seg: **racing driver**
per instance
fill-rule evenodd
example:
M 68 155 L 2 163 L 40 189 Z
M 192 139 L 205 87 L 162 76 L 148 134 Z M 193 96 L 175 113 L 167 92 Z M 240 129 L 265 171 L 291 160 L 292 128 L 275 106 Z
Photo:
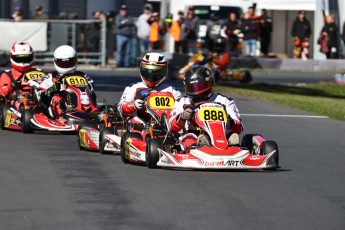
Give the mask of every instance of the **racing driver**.
M 67 45 L 63 45 L 54 50 L 54 64 L 56 71 L 49 73 L 45 76 L 43 80 L 38 87 L 39 89 L 44 91 L 41 95 L 47 98 L 50 102 L 48 110 L 49 114 L 51 118 L 57 117 L 67 110 L 66 98 L 56 93 L 63 89 L 61 87 L 61 83 L 64 78 L 73 74 L 73 76 L 80 76 L 86 78 L 94 100 L 96 101 L 96 96 L 94 90 L 93 80 L 89 76 L 83 72 L 76 70 L 77 66 L 77 53 L 73 47 Z M 89 98 L 85 95 L 81 95 L 81 103 L 87 107 L 90 103 Z
M 3 71 L 0 76 L 0 96 L 1 94 L 0 100 L 4 100 L 4 97 L 8 99 L 9 95 L 16 94 L 18 95 L 23 94 L 30 93 L 31 87 L 29 83 L 25 83 L 21 80 L 25 73 L 31 70 L 36 70 L 41 72 L 41 69 L 32 68 L 34 61 L 34 52 L 30 44 L 24 41 L 16 42 L 12 45 L 10 52 L 10 58 L 12 69 Z M 20 105 L 19 101 L 11 100 L 10 99 L 10 103 L 15 106 L 18 111 Z
M 152 52 L 145 54 L 140 63 L 140 70 L 141 82 L 138 82 L 127 87 L 125 89 L 118 104 L 118 108 L 122 115 L 131 115 L 137 112 L 137 115 L 141 118 L 145 117 L 144 112 L 145 105 L 144 96 L 148 96 L 150 92 L 154 91 L 159 92 L 168 92 L 172 94 L 175 100 L 175 101 L 181 97 L 181 93 L 173 87 L 167 84 L 163 83 L 167 76 L 168 68 L 167 61 L 163 55 L 159 53 Z
M 180 141 L 182 150 L 187 150 L 191 145 L 195 144 L 203 146 L 207 145 L 209 146 L 211 142 L 208 135 L 201 134 L 197 136 L 192 132 L 196 130 L 196 124 L 193 117 L 193 105 L 204 102 L 214 102 L 219 103 L 225 106 L 228 117 L 228 123 L 226 127 L 226 133 L 230 145 L 239 145 L 239 134 L 243 131 L 243 126 L 240 117 L 239 111 L 233 99 L 219 93 L 213 92 L 215 81 L 212 71 L 207 67 L 199 65 L 194 65 L 185 73 L 184 80 L 184 84 L 186 95 L 176 102 L 172 111 L 170 119 L 170 125 L 171 131 L 176 133 L 185 128 L 187 134 L 180 137 Z

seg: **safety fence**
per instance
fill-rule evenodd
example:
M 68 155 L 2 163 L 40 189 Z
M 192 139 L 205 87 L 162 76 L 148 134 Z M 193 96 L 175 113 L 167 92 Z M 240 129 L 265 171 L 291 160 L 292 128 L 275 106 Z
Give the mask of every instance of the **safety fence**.
M 18 22 L 13 22 L 12 20 L 0 19 L 0 28 L 2 40 L 0 43 L 0 51 L 8 51 L 14 42 L 24 40 L 29 42 L 33 47 L 35 51 L 35 61 L 38 63 L 53 63 L 53 51 L 61 45 L 70 45 L 76 49 L 78 53 L 78 63 L 89 64 L 100 64 L 103 68 L 106 64 L 107 52 L 107 33 L 112 33 L 112 31 L 107 29 L 106 20 L 25 20 Z

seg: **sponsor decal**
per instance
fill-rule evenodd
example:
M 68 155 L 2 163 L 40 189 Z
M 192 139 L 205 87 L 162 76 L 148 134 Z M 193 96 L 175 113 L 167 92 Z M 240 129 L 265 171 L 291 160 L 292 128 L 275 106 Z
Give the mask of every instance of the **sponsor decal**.
M 86 147 L 86 134 L 85 136 L 86 131 L 85 129 L 81 129 L 79 132 L 80 144 L 80 146 L 85 147 Z
M 232 160 L 228 160 L 224 165 L 225 166 L 238 166 L 239 161 Z
M 216 162 L 204 162 L 204 166 L 224 166 L 224 161 L 218 161 Z
M 10 126 L 12 116 L 12 112 L 9 110 L 7 110 L 6 116 L 4 124 L 4 127 L 7 128 Z
M 56 120 L 61 123 L 65 123 L 67 120 L 62 117 L 60 117 Z M 84 129 L 84 131 L 85 131 L 85 130 Z

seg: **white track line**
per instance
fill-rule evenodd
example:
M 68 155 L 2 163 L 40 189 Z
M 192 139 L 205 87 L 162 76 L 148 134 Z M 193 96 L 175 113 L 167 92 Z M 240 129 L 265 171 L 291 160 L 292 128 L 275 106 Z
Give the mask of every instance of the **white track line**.
M 321 119 L 328 118 L 330 117 L 324 116 L 308 115 L 292 115 L 276 114 L 245 114 L 241 113 L 241 116 L 245 116 L 258 117 L 276 117 L 293 118 L 314 118 Z

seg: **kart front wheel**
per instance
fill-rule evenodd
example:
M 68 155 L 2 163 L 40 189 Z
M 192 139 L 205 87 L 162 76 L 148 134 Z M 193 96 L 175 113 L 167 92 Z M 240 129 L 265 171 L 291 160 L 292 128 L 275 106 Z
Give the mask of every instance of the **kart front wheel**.
M 100 132 L 99 139 L 99 152 L 102 154 L 108 154 L 112 152 L 108 151 L 104 150 L 106 145 L 106 143 L 105 136 L 109 134 L 115 134 L 115 128 L 114 126 L 112 127 L 103 127 Z
M 7 111 L 12 107 L 8 105 L 3 105 L 1 106 L 0 107 L 0 126 L 2 130 L 5 130 L 9 127 L 6 124 Z
M 273 154 L 271 159 L 275 161 L 274 162 L 278 168 L 279 162 L 279 151 L 277 143 L 274 141 L 264 141 L 261 146 L 261 152 L 260 150 L 261 155 L 266 155 L 272 153 L 273 151 L 277 151 Z
M 142 137 L 139 133 L 131 132 L 127 132 L 123 134 L 121 138 L 121 148 L 120 152 L 121 158 L 123 162 L 123 163 L 128 164 L 129 162 L 129 158 L 130 158 L 129 154 L 130 142 L 126 141 L 130 138 L 135 138 L 142 139 Z
M 21 129 L 22 133 L 33 133 L 34 131 L 34 130 L 31 126 L 31 119 L 33 118 L 34 112 L 33 110 L 29 109 L 24 109 L 22 112 L 21 121 L 22 125 Z
M 147 139 L 146 158 L 146 166 L 149 168 L 157 168 L 157 164 L 159 160 L 159 153 L 158 148 L 163 149 L 163 143 L 161 139 L 156 138 L 154 139 Z

